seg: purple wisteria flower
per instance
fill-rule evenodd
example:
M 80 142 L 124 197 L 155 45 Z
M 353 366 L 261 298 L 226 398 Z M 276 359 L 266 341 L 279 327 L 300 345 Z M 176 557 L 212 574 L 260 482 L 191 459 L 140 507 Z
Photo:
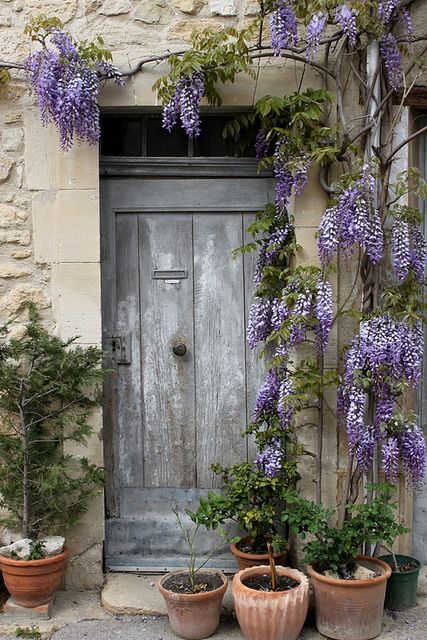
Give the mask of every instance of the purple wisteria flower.
M 398 47 L 396 38 L 392 33 L 388 33 L 382 37 L 380 43 L 380 48 L 383 59 L 388 81 L 392 89 L 396 91 L 400 88 L 403 79 L 402 60 L 401 52 Z
M 395 219 L 392 231 L 392 254 L 394 270 L 399 281 L 404 281 L 412 270 L 415 276 L 419 282 L 423 282 L 427 255 L 426 243 L 420 229 L 401 219 Z
M 344 4 L 337 8 L 335 15 L 335 20 L 342 30 L 345 35 L 348 39 L 351 46 L 355 46 L 357 39 L 357 32 L 356 17 L 355 13 L 348 8 L 347 5 Z
M 423 333 L 420 325 L 410 326 L 406 322 L 396 320 L 388 316 L 376 316 L 362 323 L 359 336 L 354 339 L 347 353 L 344 371 L 344 380 L 338 392 L 338 410 L 344 421 L 348 436 L 350 454 L 355 454 L 359 464 L 364 471 L 369 466 L 373 450 L 378 442 L 383 448 L 383 458 L 391 479 L 396 471 L 396 453 L 394 449 L 398 445 L 402 461 L 414 484 L 418 483 L 424 472 L 422 457 L 425 446 L 421 433 L 414 428 L 407 429 L 402 433 L 394 432 L 392 415 L 402 381 L 416 385 L 420 380 L 423 351 Z M 365 410 L 367 389 L 361 385 L 361 377 L 369 381 L 371 391 L 376 399 L 376 409 L 373 425 L 365 425 Z M 385 442 L 387 433 L 391 436 L 396 436 L 397 440 Z M 410 467 L 410 451 L 413 451 L 414 465 Z
M 389 24 L 393 16 L 400 8 L 402 4 L 402 0 L 380 0 L 378 7 L 378 17 L 381 22 L 385 25 Z
M 424 437 L 420 428 L 416 424 L 408 426 L 407 430 L 399 437 L 399 444 L 403 465 L 406 476 L 414 487 L 421 487 L 425 475 L 426 465 L 426 446 Z
M 272 305 L 270 300 L 266 298 L 259 298 L 252 305 L 249 314 L 247 333 L 247 341 L 251 349 L 255 348 L 258 343 L 264 341 L 272 331 L 271 317 L 272 315 Z
M 253 422 L 263 421 L 266 414 L 277 411 L 277 405 L 279 397 L 280 381 L 277 371 L 275 369 L 271 369 L 268 373 L 264 383 L 259 392 L 252 417 Z
M 325 352 L 328 344 L 333 318 L 332 288 L 329 282 L 320 278 L 317 284 L 317 290 L 315 308 L 315 316 L 318 320 L 319 324 L 315 328 L 317 347 L 323 353 Z
M 298 25 L 291 0 L 277 0 L 274 10 L 270 17 L 271 45 L 274 50 L 276 55 L 280 56 L 282 51 L 290 47 L 298 45 Z
M 398 477 L 399 465 L 400 451 L 397 438 L 395 437 L 389 437 L 382 445 L 382 462 L 385 475 L 388 480 L 392 482 L 396 482 Z
M 283 452 L 281 448 L 281 444 L 279 439 L 275 438 L 270 444 L 266 445 L 264 449 L 259 453 L 255 460 L 255 463 L 262 472 L 267 476 L 272 478 L 277 476 L 282 468 Z
M 307 26 L 307 42 L 306 59 L 309 60 L 316 54 L 319 47 L 321 38 L 323 34 L 326 24 L 327 18 L 323 13 L 319 12 L 314 15 L 311 19 Z
M 293 385 L 290 376 L 286 373 L 280 384 L 278 398 L 278 404 L 277 411 L 282 428 L 288 428 L 292 420 L 294 413 L 292 407 L 288 406 L 286 400 L 288 397 L 293 395 L 294 391 Z
M 271 235 L 265 238 L 259 252 L 255 268 L 254 277 L 254 284 L 258 285 L 262 279 L 265 267 L 272 265 L 280 253 L 289 242 L 290 227 L 286 222 L 282 227 L 277 227 L 271 234 Z
M 287 163 L 283 158 L 281 154 L 281 150 L 286 140 L 282 139 L 276 143 L 276 147 L 274 155 L 273 168 L 274 176 L 276 180 L 275 191 L 275 198 L 276 214 L 278 218 L 285 216 L 291 195 L 292 191 L 292 187 L 294 183 L 294 179 L 292 173 L 289 168 Z
M 113 79 L 117 85 L 121 86 L 125 86 L 125 81 L 122 76 L 121 72 L 119 71 L 115 65 L 108 61 L 98 61 L 98 66 L 105 77 L 109 79 Z
M 401 9 L 400 14 L 400 21 L 403 26 L 404 30 L 406 31 L 407 35 L 412 35 L 413 33 L 413 24 L 411 16 L 408 9 L 404 7 L 404 8 Z
M 200 135 L 200 103 L 204 93 L 205 85 L 204 73 L 200 72 L 196 72 L 191 76 L 184 76 L 177 84 L 174 94 L 167 104 L 164 106 L 162 119 L 163 127 L 170 131 L 174 128 L 179 118 L 185 131 L 190 138 L 197 137 Z
M 96 69 L 80 57 L 76 44 L 67 33 L 61 30 L 53 30 L 50 36 L 51 42 L 55 48 L 45 47 L 33 53 L 27 58 L 25 66 L 28 79 L 36 96 L 43 125 L 53 122 L 59 130 L 61 147 L 65 149 L 71 148 L 74 137 L 97 145 L 100 137 L 98 93 L 99 95 L 99 83 Z M 120 73 L 111 63 L 102 62 L 97 65 L 119 84 L 123 83 Z
M 345 256 L 349 255 L 353 245 L 357 242 L 364 248 L 371 262 L 378 264 L 382 258 L 383 248 L 383 233 L 380 219 L 378 213 L 373 206 L 373 202 L 375 186 L 375 179 L 370 175 L 371 169 L 366 163 L 362 169 L 360 177 L 339 195 L 335 204 L 326 209 L 319 226 L 317 243 L 320 262 L 325 267 L 333 258 L 340 247 Z

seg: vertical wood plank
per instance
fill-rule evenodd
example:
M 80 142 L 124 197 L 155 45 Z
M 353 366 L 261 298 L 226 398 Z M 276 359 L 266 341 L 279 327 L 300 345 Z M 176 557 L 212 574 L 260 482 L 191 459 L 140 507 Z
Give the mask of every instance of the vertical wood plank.
M 194 284 L 196 403 L 197 445 L 197 487 L 219 486 L 220 480 L 210 471 L 210 466 L 214 461 L 226 466 L 246 459 L 246 445 L 241 433 L 246 423 L 245 351 L 244 321 L 242 311 L 244 303 L 243 286 L 243 262 L 241 257 L 234 261 L 230 252 L 242 244 L 242 214 L 194 214 Z
M 145 462 L 144 485 L 148 487 L 191 487 L 195 485 L 195 446 L 193 315 L 192 214 L 139 214 L 141 310 L 141 360 L 144 406 L 144 458 Z M 173 284 L 160 279 L 153 279 L 153 270 L 187 269 L 188 277 Z M 184 356 L 176 356 L 172 350 L 173 344 L 183 342 L 188 349 Z
M 140 353 L 140 312 L 138 246 L 138 218 L 133 214 L 116 214 L 116 315 L 115 332 L 122 333 L 130 340 L 131 352 L 131 364 L 120 364 L 116 365 L 117 391 L 117 423 L 118 471 L 121 487 L 143 484 L 143 458 L 142 421 L 141 411 L 142 407 Z

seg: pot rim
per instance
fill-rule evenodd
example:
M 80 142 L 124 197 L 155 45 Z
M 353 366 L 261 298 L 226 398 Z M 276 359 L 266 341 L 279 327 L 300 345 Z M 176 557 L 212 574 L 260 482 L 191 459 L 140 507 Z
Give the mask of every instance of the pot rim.
M 257 554 L 244 552 L 240 551 L 237 547 L 237 543 L 231 543 L 230 547 L 233 554 L 238 557 L 250 560 L 261 560 L 265 559 L 268 560 L 269 555 L 267 552 L 263 554 Z M 287 541 L 286 546 L 284 550 L 280 552 L 274 552 L 273 555 L 274 558 L 284 557 L 289 551 L 291 542 Z M 245 537 L 240 540 L 245 540 L 249 539 L 249 536 Z
M 340 578 L 331 578 L 320 573 L 311 565 L 307 565 L 307 571 L 310 577 L 315 579 L 319 582 L 323 582 L 332 586 L 339 586 L 345 588 L 361 588 L 378 584 L 387 581 L 391 574 L 392 573 L 390 565 L 383 561 L 369 556 L 360 555 L 355 558 L 356 561 L 364 561 L 372 563 L 383 570 L 383 575 L 372 578 L 360 580 L 355 580 L 353 579 L 347 580 Z
M 400 575 L 410 575 L 413 573 L 420 571 L 421 567 L 420 561 L 415 557 L 403 554 L 394 554 L 396 559 L 403 558 L 407 559 L 412 562 L 416 563 L 416 568 L 403 572 L 398 572 L 393 569 L 389 563 L 385 558 L 393 558 L 393 554 L 385 554 L 381 556 L 380 555 L 379 559 L 385 562 L 391 567 L 393 576 Z
M 220 586 L 210 591 L 195 593 L 176 593 L 164 587 L 163 584 L 165 580 L 172 576 L 184 573 L 186 574 L 190 573 L 188 569 L 180 569 L 173 571 L 167 573 L 160 578 L 157 585 L 162 596 L 171 600 L 188 601 L 207 600 L 214 597 L 222 596 L 226 591 L 228 584 L 228 580 L 224 573 L 218 569 L 210 568 L 204 568 L 200 571 L 205 572 L 212 573 L 219 576 L 222 580 L 223 584 Z
M 233 578 L 233 587 L 238 581 L 239 585 L 239 589 L 249 593 L 253 596 L 274 598 L 286 597 L 287 595 L 303 589 L 308 588 L 308 579 L 306 575 L 300 571 L 289 567 L 285 567 L 280 565 L 276 566 L 276 570 L 279 575 L 289 577 L 299 581 L 298 585 L 286 591 L 274 592 L 256 590 L 246 586 L 242 581 L 242 577 L 249 577 L 250 575 L 254 575 L 266 573 L 266 570 L 270 570 L 270 565 L 259 565 L 240 570 Z
M 64 544 L 63 551 L 59 554 L 52 556 L 35 560 L 17 560 L 4 556 L 0 555 L 0 565 L 2 564 L 13 567 L 30 567 L 47 565 L 53 563 L 67 559 L 70 554 L 69 548 Z

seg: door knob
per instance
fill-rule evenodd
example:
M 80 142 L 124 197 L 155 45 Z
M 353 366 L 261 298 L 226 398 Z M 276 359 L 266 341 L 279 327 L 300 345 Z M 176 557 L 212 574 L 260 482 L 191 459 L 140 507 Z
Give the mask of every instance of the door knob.
M 174 344 L 172 349 L 174 354 L 178 356 L 182 356 L 186 354 L 187 349 L 186 345 L 183 343 L 178 343 Z

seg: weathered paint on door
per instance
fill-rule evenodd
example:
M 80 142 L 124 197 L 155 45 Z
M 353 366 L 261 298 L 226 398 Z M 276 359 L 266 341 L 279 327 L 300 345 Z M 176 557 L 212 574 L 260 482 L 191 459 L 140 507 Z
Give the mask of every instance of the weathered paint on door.
M 263 372 L 262 362 L 247 348 L 245 336 L 246 318 L 252 295 L 253 255 L 232 259 L 232 250 L 247 241 L 245 230 L 253 216 L 267 201 L 272 185 L 269 179 L 228 178 L 192 179 L 145 179 L 105 180 L 103 186 L 103 295 L 105 348 L 111 350 L 111 337 L 116 336 L 127 351 L 123 363 L 107 362 L 114 370 L 106 387 L 107 399 L 105 417 L 107 485 L 106 558 L 108 567 L 167 569 L 185 564 L 185 549 L 171 508 L 178 504 L 182 509 L 195 506 L 198 496 L 219 484 L 209 467 L 213 461 L 227 466 L 251 457 L 241 433 L 248 421 Z M 212 537 L 206 537 L 198 551 L 202 553 L 210 548 Z M 176 355 L 173 349 L 176 344 L 185 345 L 185 355 Z M 227 556 L 216 562 L 227 567 Z

